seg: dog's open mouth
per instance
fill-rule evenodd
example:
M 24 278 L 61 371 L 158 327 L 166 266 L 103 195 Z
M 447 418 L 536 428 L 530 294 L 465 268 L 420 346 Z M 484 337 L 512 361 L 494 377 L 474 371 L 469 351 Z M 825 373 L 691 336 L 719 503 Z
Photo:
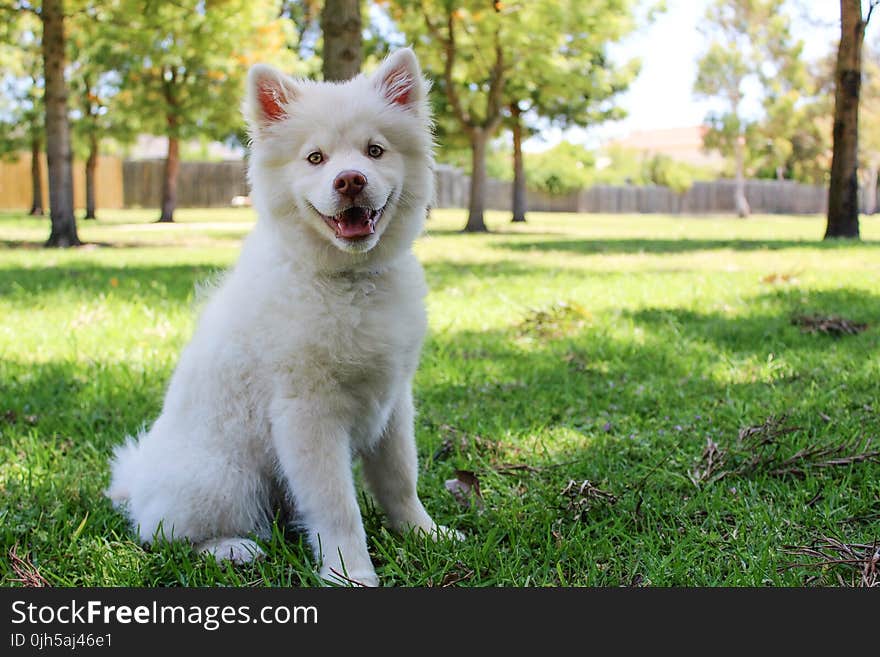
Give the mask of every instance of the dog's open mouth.
M 337 237 L 349 240 L 357 240 L 364 239 L 375 233 L 375 227 L 382 215 L 384 207 L 376 210 L 361 206 L 352 206 L 334 216 L 321 215 L 325 222 L 334 230 Z

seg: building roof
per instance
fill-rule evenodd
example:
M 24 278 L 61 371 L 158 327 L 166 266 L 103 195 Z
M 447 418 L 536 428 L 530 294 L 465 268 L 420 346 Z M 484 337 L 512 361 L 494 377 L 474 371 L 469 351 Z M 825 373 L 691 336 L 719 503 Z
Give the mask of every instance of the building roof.
M 717 166 L 723 162 L 723 158 L 716 152 L 707 152 L 703 150 L 703 137 L 708 128 L 704 126 L 690 126 L 686 127 L 657 129 L 636 131 L 623 138 L 614 139 L 608 142 L 606 146 L 616 146 L 639 151 L 649 154 L 662 154 L 677 160 L 700 166 Z

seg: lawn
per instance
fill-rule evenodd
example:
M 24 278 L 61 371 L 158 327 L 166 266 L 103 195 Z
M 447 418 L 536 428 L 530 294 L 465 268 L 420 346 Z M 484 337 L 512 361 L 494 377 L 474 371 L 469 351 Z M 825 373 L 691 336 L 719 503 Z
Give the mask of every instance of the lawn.
M 861 244 L 822 244 L 820 217 L 686 218 L 655 216 L 532 214 L 528 225 L 509 225 L 502 213 L 489 213 L 490 235 L 462 235 L 463 211 L 436 211 L 416 248 L 428 274 L 430 329 L 416 383 L 421 496 L 433 517 L 468 534 L 462 544 L 391 535 L 366 494 L 362 501 L 370 548 L 382 584 L 416 586 L 575 586 L 856 585 L 863 577 L 853 565 L 820 562 L 864 559 L 880 535 L 880 219 L 864 218 Z M 4 587 L 41 579 L 54 586 L 317 586 L 309 549 L 300 535 L 278 527 L 261 562 L 236 567 L 198 555 L 186 544 L 143 548 L 103 495 L 111 447 L 155 417 L 178 354 L 193 329 L 195 286 L 232 263 L 254 216 L 245 210 L 181 210 L 177 226 L 149 224 L 153 211 L 106 211 L 98 222 L 79 222 L 84 249 L 50 252 L 37 247 L 49 235 L 44 221 L 0 213 L 0 580 Z M 792 317 L 817 315 L 839 318 L 804 327 L 793 324 Z

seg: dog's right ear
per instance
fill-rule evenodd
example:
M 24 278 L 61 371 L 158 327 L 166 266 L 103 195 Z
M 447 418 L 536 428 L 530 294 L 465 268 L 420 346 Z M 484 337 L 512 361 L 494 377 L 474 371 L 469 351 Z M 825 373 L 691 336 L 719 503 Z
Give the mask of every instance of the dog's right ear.
M 247 78 L 247 91 L 245 107 L 245 117 L 249 125 L 252 137 L 256 138 L 264 130 L 279 122 L 288 116 L 289 106 L 297 94 L 296 86 L 293 80 L 273 67 L 263 64 L 255 64 L 250 69 Z

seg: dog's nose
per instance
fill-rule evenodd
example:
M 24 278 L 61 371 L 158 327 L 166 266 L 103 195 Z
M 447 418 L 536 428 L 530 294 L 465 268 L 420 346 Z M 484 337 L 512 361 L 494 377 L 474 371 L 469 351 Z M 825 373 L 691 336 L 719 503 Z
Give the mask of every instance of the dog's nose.
M 353 199 L 363 190 L 367 183 L 366 177 L 363 173 L 353 170 L 347 170 L 338 174 L 334 180 L 333 185 L 334 189 L 340 194 L 349 197 Z

